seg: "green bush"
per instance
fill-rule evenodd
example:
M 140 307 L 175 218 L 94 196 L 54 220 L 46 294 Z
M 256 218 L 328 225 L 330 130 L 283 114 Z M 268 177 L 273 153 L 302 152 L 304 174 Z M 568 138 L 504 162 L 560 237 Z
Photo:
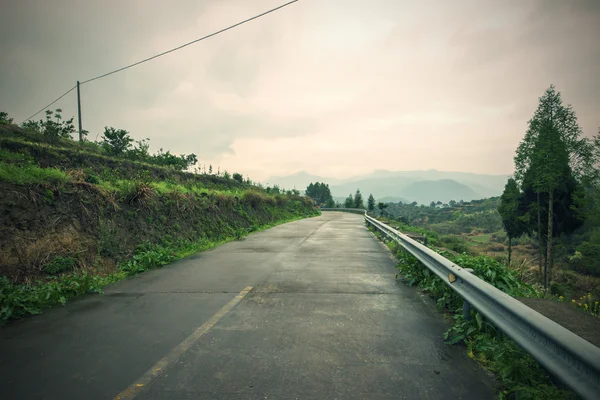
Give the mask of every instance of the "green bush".
M 438 242 L 438 246 L 440 246 L 459 253 L 469 253 L 469 248 L 465 239 L 459 236 L 455 235 L 444 235 L 439 237 Z
M 49 263 L 44 266 L 43 269 L 46 273 L 54 275 L 66 272 L 72 270 L 76 264 L 76 260 L 70 257 L 57 256 Z
M 505 232 L 503 231 L 499 231 L 490 235 L 490 241 L 496 242 L 499 243 L 506 243 L 508 238 Z
M 589 239 L 578 246 L 575 255 L 569 258 L 572 268 L 581 273 L 596 276 L 600 276 L 600 228 L 595 228 Z
M 244 183 L 244 180 L 242 175 L 238 173 L 233 173 L 232 178 L 238 182 L 240 183 Z

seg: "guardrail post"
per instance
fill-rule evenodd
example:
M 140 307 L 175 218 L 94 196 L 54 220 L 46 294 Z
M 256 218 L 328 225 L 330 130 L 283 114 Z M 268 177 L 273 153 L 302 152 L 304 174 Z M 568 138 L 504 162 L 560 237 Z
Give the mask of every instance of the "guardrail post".
M 463 301 L 463 310 L 462 308 L 463 317 L 465 320 L 470 321 L 471 319 L 471 315 L 470 313 L 471 309 L 471 305 L 467 301 Z M 470 273 L 472 273 L 475 271 L 474 270 L 470 268 L 466 268 L 462 270 L 464 270 Z

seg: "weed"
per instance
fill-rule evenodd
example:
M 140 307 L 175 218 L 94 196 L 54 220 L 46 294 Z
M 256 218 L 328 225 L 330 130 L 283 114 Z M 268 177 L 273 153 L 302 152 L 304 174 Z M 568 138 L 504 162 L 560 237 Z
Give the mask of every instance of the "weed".
M 454 315 L 454 325 L 443 335 L 449 345 L 464 342 L 467 348 L 467 355 L 481 364 L 486 368 L 497 375 L 502 385 L 499 395 L 499 399 L 515 398 L 522 399 L 546 399 L 550 400 L 559 399 L 576 399 L 577 397 L 571 392 L 557 388 L 552 382 L 548 374 L 530 355 L 526 353 L 511 340 L 503 335 L 499 335 L 494 327 L 490 324 L 477 311 L 472 311 L 473 319 L 465 320 L 460 312 Z
M 65 274 L 57 277 L 53 277 L 44 282 L 38 281 L 34 284 L 15 284 L 9 281 L 7 277 L 0 276 L 0 323 L 13 319 L 17 319 L 29 314 L 40 314 L 42 310 L 57 304 L 65 304 L 69 298 L 89 292 L 100 293 L 103 286 L 114 281 L 118 278 L 116 275 L 107 277 L 93 276 L 84 272 L 80 273 Z
M 170 249 L 160 246 L 153 246 L 145 245 L 137 248 L 139 249 L 131 259 L 120 266 L 120 270 L 125 272 L 130 275 L 139 273 L 151 269 L 164 266 L 170 263 L 176 259 L 176 254 Z
M 101 216 L 99 222 L 99 231 L 98 254 L 105 257 L 114 258 L 120 253 L 121 245 L 117 234 L 118 232 L 118 228 L 113 220 Z
M 558 298 L 560 302 L 566 302 L 571 304 L 581 310 L 585 312 L 595 316 L 600 317 L 600 304 L 598 301 L 594 301 L 590 292 L 586 295 L 582 296 L 578 299 L 572 299 L 570 302 L 561 295 Z
M 44 200 L 48 203 L 52 203 L 54 200 L 54 193 L 52 190 L 48 189 L 46 189 L 44 193 Z
M 100 183 L 100 179 L 98 175 L 91 171 L 86 171 L 84 179 L 86 183 L 87 182 L 93 184 L 98 184 Z
M 147 182 L 139 181 L 128 182 L 125 191 L 125 201 L 132 205 L 139 205 L 145 208 L 149 208 L 151 201 L 155 198 L 156 194 L 155 189 L 150 186 Z
M 44 266 L 43 269 L 47 274 L 55 275 L 66 272 L 71 270 L 75 267 L 76 263 L 75 259 L 71 257 L 57 256 L 49 263 Z
M 552 382 L 547 372 L 530 356 L 504 335 L 499 335 L 495 328 L 476 310 L 471 310 L 472 320 L 465 320 L 462 315 L 462 300 L 449 286 L 420 263 L 414 256 L 400 249 L 395 244 L 390 246 L 397 254 L 399 274 L 407 284 L 419 286 L 436 300 L 439 307 L 452 314 L 454 322 L 451 328 L 443 335 L 448 344 L 464 343 L 467 347 L 467 355 L 480 363 L 489 370 L 495 373 L 502 385 L 499 394 L 500 399 L 510 398 L 515 396 L 520 399 L 569 399 L 576 398 L 571 392 L 557 388 Z M 472 268 L 477 276 L 511 296 L 536 297 L 540 294 L 532 287 L 519 279 L 516 271 L 486 256 L 475 257 L 464 254 L 455 257 L 445 252 L 439 253 L 464 268 Z
M 437 242 L 439 246 L 441 246 L 458 253 L 469 253 L 469 248 L 467 244 L 466 240 L 459 236 L 455 235 L 443 235 L 439 237 Z

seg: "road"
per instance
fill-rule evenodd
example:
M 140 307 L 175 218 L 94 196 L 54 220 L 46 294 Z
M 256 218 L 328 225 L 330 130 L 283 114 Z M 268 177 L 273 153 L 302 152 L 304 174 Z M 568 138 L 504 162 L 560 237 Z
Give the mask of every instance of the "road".
M 285 224 L 176 262 L 159 270 L 148 272 L 108 287 L 103 295 L 88 295 L 38 316 L 13 323 L 0 331 L 0 391 L 2 399 L 140 399 L 472 399 L 494 399 L 494 385 L 491 378 L 473 361 L 466 357 L 464 348 L 444 345 L 441 335 L 447 327 L 431 301 L 395 279 L 395 263 L 387 249 L 365 228 L 360 215 L 326 212 L 322 216 Z

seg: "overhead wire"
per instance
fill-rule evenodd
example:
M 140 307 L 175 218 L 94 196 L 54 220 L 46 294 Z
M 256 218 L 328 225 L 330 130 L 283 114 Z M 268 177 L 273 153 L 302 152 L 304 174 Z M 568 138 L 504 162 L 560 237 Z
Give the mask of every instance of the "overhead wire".
M 66 92 L 59 97 L 43 108 L 34 114 L 27 118 L 23 120 L 23 122 L 27 121 L 34 117 L 51 106 L 64 97 L 76 88 L 78 86 L 74 86 Z
M 198 42 L 209 38 L 253 20 L 278 10 L 289 5 L 298 1 L 299 0 L 294 0 L 289 2 L 252 17 L 220 30 L 174 48 L 153 56 L 115 70 L 81 82 L 80 84 L 84 84 L 113 74 L 133 67 L 170 53 L 178 50 Z
M 122 71 L 149 61 L 178 50 L 198 42 L 212 37 L 236 27 L 288 6 L 300 0 L 293 0 L 284 4 L 242 21 L 215 32 L 192 41 L 153 56 L 123 67 L 95 77 L 80 82 L 81 85 L 97 80 Z M 29 120 L 55 103 L 64 97 L 76 88 L 78 86 L 74 86 L 62 95 L 36 113 L 24 120 L 23 122 Z

